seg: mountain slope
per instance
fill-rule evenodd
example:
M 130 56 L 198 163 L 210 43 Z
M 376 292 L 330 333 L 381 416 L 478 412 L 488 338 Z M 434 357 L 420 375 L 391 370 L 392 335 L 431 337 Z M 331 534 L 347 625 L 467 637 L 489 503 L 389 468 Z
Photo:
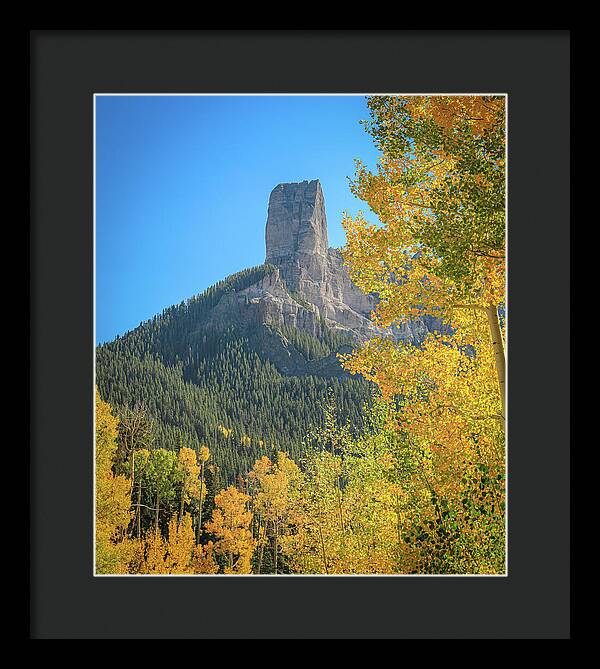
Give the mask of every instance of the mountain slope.
M 356 430 L 362 429 L 362 406 L 370 400 L 370 386 L 362 379 L 348 376 L 339 364 L 336 353 L 349 351 L 353 345 L 377 334 L 418 342 L 433 324 L 424 322 L 412 323 L 400 330 L 382 332 L 373 326 L 369 317 L 377 302 L 375 296 L 362 294 L 351 282 L 338 251 L 328 248 L 324 198 L 319 181 L 307 181 L 296 184 L 280 184 L 271 193 L 266 231 L 266 264 L 237 273 L 189 300 L 169 308 L 132 331 L 97 349 L 97 383 L 103 397 L 117 408 L 143 403 L 156 423 L 157 445 L 177 449 L 181 443 L 208 444 L 224 479 L 232 480 L 237 474 L 246 472 L 260 455 L 271 453 L 274 448 L 288 451 L 294 458 L 300 457 L 305 434 L 323 423 L 323 408 L 329 397 L 335 401 L 341 421 L 347 419 Z

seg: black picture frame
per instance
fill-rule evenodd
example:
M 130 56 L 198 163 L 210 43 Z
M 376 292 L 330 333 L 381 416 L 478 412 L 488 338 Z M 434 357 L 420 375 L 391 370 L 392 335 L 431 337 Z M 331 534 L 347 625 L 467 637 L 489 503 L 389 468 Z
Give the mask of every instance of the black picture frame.
M 570 638 L 570 467 L 569 444 L 570 386 L 570 208 L 570 31 L 351 31 L 31 30 L 30 40 L 30 307 L 31 311 L 30 582 L 30 638 Z M 509 553 L 507 577 L 382 577 L 224 578 L 94 578 L 92 574 L 93 304 L 93 93 L 329 93 L 504 92 L 508 94 L 509 272 L 510 332 L 508 362 Z

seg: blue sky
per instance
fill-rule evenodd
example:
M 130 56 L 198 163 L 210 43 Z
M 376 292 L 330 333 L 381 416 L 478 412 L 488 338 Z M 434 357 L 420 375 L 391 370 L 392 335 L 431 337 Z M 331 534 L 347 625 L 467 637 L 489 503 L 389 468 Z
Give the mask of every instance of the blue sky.
M 96 101 L 96 335 L 98 343 L 111 340 L 174 303 L 179 303 L 238 270 L 263 263 L 265 252 L 264 236 L 269 193 L 278 183 L 320 178 L 325 195 L 330 247 L 345 243 L 341 220 L 343 210 L 355 213 L 368 207 L 349 193 L 347 177 L 353 175 L 355 157 L 373 167 L 378 156 L 371 139 L 358 121 L 369 117 L 364 96 L 209 97 L 97 96 Z

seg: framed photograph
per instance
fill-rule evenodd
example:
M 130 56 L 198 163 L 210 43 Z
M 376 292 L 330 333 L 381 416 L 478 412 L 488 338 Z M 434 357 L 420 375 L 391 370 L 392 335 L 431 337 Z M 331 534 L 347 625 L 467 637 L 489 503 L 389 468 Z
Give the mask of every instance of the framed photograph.
M 31 638 L 569 638 L 569 356 L 569 41 L 569 31 L 33 31 L 31 42 L 31 253 L 32 257 Z M 553 324 L 542 336 L 541 314 Z

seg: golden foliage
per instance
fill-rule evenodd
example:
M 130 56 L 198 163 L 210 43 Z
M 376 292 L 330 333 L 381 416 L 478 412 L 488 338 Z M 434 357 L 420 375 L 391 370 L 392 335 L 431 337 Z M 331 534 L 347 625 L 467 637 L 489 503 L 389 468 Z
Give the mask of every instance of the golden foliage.
M 274 572 L 278 573 L 280 550 L 285 551 L 285 543 L 286 539 L 299 522 L 298 503 L 302 491 L 303 476 L 298 466 L 289 457 L 287 453 L 277 451 L 275 464 L 266 455 L 257 460 L 248 478 L 253 490 L 253 508 L 258 521 L 258 544 L 260 549 L 257 569 L 260 573 L 264 548 L 272 539 L 273 561 Z
M 200 499 L 201 494 L 199 477 L 201 469 L 197 462 L 196 452 L 192 449 L 187 447 L 182 447 L 177 454 L 177 470 L 182 484 L 181 497 L 181 515 L 183 515 L 184 505 L 189 503 L 194 499 Z
M 217 428 L 223 435 L 225 438 L 229 438 L 231 435 L 233 431 L 231 428 L 226 428 L 226 427 L 222 425 L 218 425 Z
M 213 548 L 215 555 L 222 555 L 225 559 L 224 573 L 235 574 L 233 573 L 244 574 L 251 573 L 251 561 L 255 546 L 255 542 L 249 529 L 252 519 L 252 514 L 247 507 L 250 497 L 240 492 L 235 487 L 231 486 L 215 495 L 215 508 L 212 514 L 212 519 L 206 526 L 206 531 L 217 538 Z
M 211 540 L 204 545 L 197 545 L 194 552 L 193 565 L 194 573 L 203 574 L 215 574 L 219 572 L 219 566 L 215 560 L 214 549 L 214 543 Z
M 383 151 L 375 174 L 358 161 L 352 190 L 379 217 L 380 225 L 369 224 L 362 215 L 343 217 L 348 242 L 343 253 L 352 278 L 365 292 L 377 292 L 382 300 L 375 316 L 383 326 L 427 313 L 452 319 L 454 310 L 469 305 L 486 306 L 504 303 L 505 275 L 505 122 L 503 97 L 460 96 L 418 97 L 404 98 L 385 96 L 369 100 L 374 120 L 370 128 Z
M 145 542 L 145 559 L 141 569 L 142 574 L 190 574 L 195 573 L 196 546 L 191 516 L 187 512 L 179 522 L 176 513 L 171 517 L 168 527 L 168 541 L 164 540 L 160 534 L 150 533 Z
M 378 293 L 381 300 L 373 319 L 384 328 L 426 315 L 437 317 L 446 325 L 436 333 L 428 335 L 421 346 L 397 344 L 386 338 L 375 338 L 342 359 L 345 368 L 374 382 L 388 403 L 400 398 L 402 410 L 391 413 L 387 426 L 401 434 L 415 474 L 410 481 L 396 480 L 394 490 L 401 509 L 403 498 L 412 504 L 398 518 L 398 549 L 403 571 L 453 570 L 459 573 L 490 573 L 504 570 L 504 341 L 506 336 L 505 299 L 505 155 L 504 98 L 423 96 L 408 98 L 387 97 L 370 100 L 373 119 L 371 130 L 383 153 L 375 175 L 358 162 L 353 190 L 379 217 L 380 225 L 369 224 L 362 216 L 343 218 L 348 240 L 344 255 L 353 279 L 364 291 Z M 384 455 L 392 471 L 398 466 L 393 452 Z
M 118 419 L 112 414 L 110 406 L 102 400 L 96 388 L 96 437 L 95 450 L 96 472 L 96 551 L 96 573 L 107 574 L 126 573 L 134 552 L 134 547 L 125 534 L 132 517 L 131 510 L 131 482 L 124 476 L 115 476 L 112 469 L 117 447 Z
M 343 254 L 354 282 L 365 291 L 378 293 L 380 301 L 372 318 L 384 328 L 426 315 L 436 317 L 455 330 L 454 337 L 429 337 L 423 356 L 409 351 L 418 360 L 441 368 L 442 358 L 460 354 L 461 366 L 488 372 L 487 360 L 491 360 L 498 380 L 490 382 L 504 402 L 504 350 L 501 329 L 506 327 L 506 313 L 498 314 L 505 301 L 505 136 L 504 97 L 479 96 L 420 96 L 408 98 L 386 96 L 369 100 L 374 120 L 370 127 L 383 152 L 376 175 L 370 172 L 359 162 L 353 192 L 367 203 L 380 219 L 380 225 L 369 224 L 362 215 L 343 217 L 348 240 Z M 349 369 L 375 381 L 387 398 L 397 393 L 395 387 L 403 382 L 402 363 L 408 352 L 386 341 L 373 341 L 344 361 Z M 504 414 L 504 406 L 495 411 L 486 392 L 484 406 L 477 414 Z M 486 387 L 481 374 L 469 377 L 473 393 Z M 468 347 L 483 363 L 469 362 Z

